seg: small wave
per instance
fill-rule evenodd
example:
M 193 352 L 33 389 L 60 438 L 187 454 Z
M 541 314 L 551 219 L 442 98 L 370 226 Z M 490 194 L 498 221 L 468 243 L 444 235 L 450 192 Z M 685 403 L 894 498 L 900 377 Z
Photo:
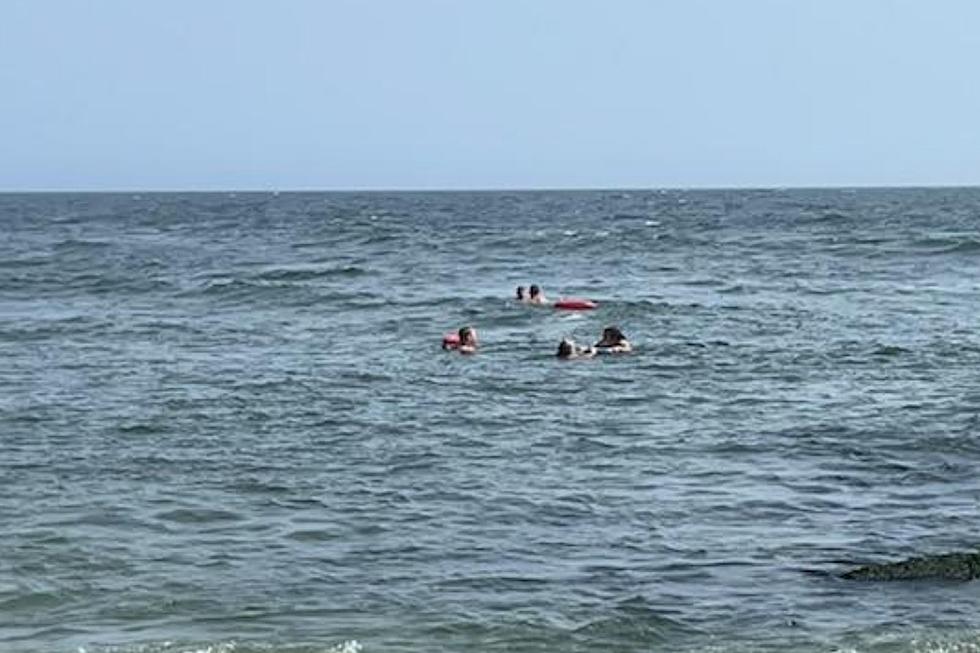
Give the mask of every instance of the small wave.
M 980 251 L 980 241 L 973 239 L 969 239 L 964 241 L 959 242 L 952 246 L 942 250 L 942 253 L 947 254 L 974 253 Z
M 880 345 L 872 351 L 872 355 L 886 357 L 894 357 L 911 353 L 912 350 L 896 345 Z
M 54 244 L 53 248 L 57 251 L 96 250 L 102 250 L 112 246 L 111 242 L 99 240 L 73 239 L 67 239 Z
M 312 543 L 329 541 L 338 539 L 340 536 L 337 532 L 324 529 L 304 529 L 302 530 L 296 530 L 286 534 L 284 537 L 288 539 L 300 542 L 312 542 Z
M 11 614 L 20 611 L 31 613 L 52 609 L 66 602 L 67 597 L 59 592 L 49 591 L 34 591 L 19 594 L 10 598 L 0 601 L 0 613 Z
M 205 508 L 180 508 L 156 514 L 157 519 L 184 524 L 199 524 L 215 522 L 240 521 L 243 517 L 237 513 L 225 510 Z
M 368 275 L 373 271 L 357 266 L 350 265 L 346 266 L 323 268 L 274 268 L 262 271 L 252 277 L 257 280 L 280 281 L 303 281 L 323 278 L 340 277 L 358 277 Z
M 108 328 L 109 322 L 80 315 L 48 320 L 27 320 L 16 323 L 7 328 L 0 326 L 0 340 L 23 342 L 38 341 L 103 332 Z
M 281 281 L 238 279 L 223 278 L 210 281 L 204 285 L 183 290 L 179 296 L 212 296 L 234 304 L 247 304 L 266 298 L 278 304 L 291 305 L 308 305 L 317 300 L 314 289 L 304 285 L 297 285 Z
M 50 255 L 45 253 L 34 253 L 12 258 L 4 259 L 0 259 L 0 269 L 8 269 L 29 268 L 49 263 L 51 259 Z
M 10 287 L 22 289 L 32 289 L 36 292 L 52 290 L 65 292 L 78 290 L 94 294 L 103 294 L 117 292 L 137 293 L 171 289 L 173 285 L 172 281 L 149 271 L 145 268 L 137 270 L 127 270 L 116 267 L 97 267 L 89 260 L 76 267 L 66 265 L 56 269 L 52 266 L 36 271 L 26 271 L 20 274 L 13 274 L 3 280 L 3 284 Z
M 795 291 L 804 294 L 821 296 L 847 294 L 855 292 L 855 288 L 846 286 L 834 287 L 819 287 L 800 283 L 796 283 L 794 287 Z
M 719 294 L 744 294 L 750 292 L 745 285 L 738 283 L 718 289 Z
M 914 240 L 910 245 L 915 248 L 928 251 L 925 253 L 938 255 L 947 254 L 972 254 L 980 251 L 980 240 L 972 236 L 962 235 L 951 235 L 947 236 L 931 236 Z
M 828 211 L 814 217 L 812 221 L 818 223 L 839 223 L 849 221 L 851 218 L 847 215 L 843 213 L 834 211 Z
M 673 635 L 690 633 L 691 629 L 680 622 L 667 617 L 646 605 L 646 600 L 639 597 L 622 602 L 616 609 L 613 615 L 598 618 L 575 629 L 576 634 L 585 635 L 592 639 L 596 638 L 613 643 L 618 641 L 631 642 L 642 641 L 648 643 L 665 642 L 670 641 Z
M 122 434 L 129 435 L 152 435 L 165 432 L 166 428 L 159 424 L 137 422 L 139 423 L 126 424 L 118 426 L 117 431 Z
M 214 642 L 190 642 L 164 641 L 157 643 L 134 644 L 129 646 L 79 647 L 76 653 L 362 653 L 364 647 L 356 640 L 351 639 L 332 644 L 315 645 L 305 644 L 270 644 L 255 642 L 240 642 L 233 640 Z
M 391 233 L 373 233 L 362 238 L 359 242 L 360 245 L 374 245 L 393 242 L 391 241 L 401 241 L 402 239 L 401 234 Z
M 702 277 L 688 280 L 683 282 L 684 285 L 698 287 L 706 286 L 709 287 L 714 287 L 724 285 L 723 281 L 719 279 L 707 278 Z

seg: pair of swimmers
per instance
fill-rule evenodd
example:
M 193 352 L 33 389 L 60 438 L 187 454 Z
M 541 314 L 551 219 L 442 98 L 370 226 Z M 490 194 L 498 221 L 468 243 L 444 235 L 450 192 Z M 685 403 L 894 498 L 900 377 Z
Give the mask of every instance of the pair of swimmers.
M 516 290 L 516 298 L 519 302 L 531 304 L 538 304 L 542 305 L 548 303 L 548 301 L 540 290 L 539 286 L 535 285 L 531 285 L 526 293 L 524 286 L 518 286 Z
M 593 345 L 586 347 L 580 346 L 570 339 L 562 339 L 558 349 L 557 356 L 562 359 L 589 358 L 602 353 L 611 354 L 632 352 L 631 344 L 620 329 L 614 326 L 609 326 L 604 329 L 600 340 Z M 469 326 L 463 326 L 458 332 L 455 339 L 445 338 L 443 342 L 443 349 L 454 349 L 462 354 L 475 354 L 479 346 L 476 329 Z
M 627 353 L 632 351 L 632 345 L 618 327 L 610 326 L 604 329 L 600 340 L 592 346 L 579 346 L 572 339 L 564 338 L 558 346 L 557 357 L 563 359 L 590 358 L 598 354 L 607 353 L 605 354 Z

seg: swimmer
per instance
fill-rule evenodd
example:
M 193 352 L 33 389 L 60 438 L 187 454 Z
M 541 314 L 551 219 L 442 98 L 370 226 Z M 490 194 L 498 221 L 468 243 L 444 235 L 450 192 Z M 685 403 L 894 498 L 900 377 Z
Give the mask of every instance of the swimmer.
M 572 340 L 567 338 L 562 340 L 558 348 L 557 357 L 563 359 L 591 358 L 597 353 L 593 347 L 583 347 L 579 346 Z
M 464 326 L 458 330 L 459 342 L 457 349 L 461 354 L 472 354 L 476 352 L 479 345 L 476 331 L 472 327 Z
M 603 331 L 601 340 L 594 345 L 595 349 L 602 353 L 626 353 L 632 351 L 632 346 L 620 329 L 614 326 L 608 326 Z
M 542 305 L 549 302 L 541 292 L 539 286 L 535 285 L 531 285 L 529 289 L 529 297 L 527 301 L 528 303 Z
M 527 301 L 528 299 L 526 295 L 524 286 L 518 286 L 516 290 L 516 300 L 523 303 Z

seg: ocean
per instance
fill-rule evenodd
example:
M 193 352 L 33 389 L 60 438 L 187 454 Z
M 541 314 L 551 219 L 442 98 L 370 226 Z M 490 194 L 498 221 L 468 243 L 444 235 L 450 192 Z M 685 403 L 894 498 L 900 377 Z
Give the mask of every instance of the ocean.
M 944 578 L 861 582 L 840 576 L 859 565 L 977 549 L 980 544 L 980 188 L 481 192 L 0 194 L 0 651 L 15 653 L 320 653 L 762 651 L 882 653 L 980 651 L 980 583 Z M 607 324 L 621 327 L 636 352 L 569 362 L 554 357 L 562 337 L 593 343 Z M 539 284 L 548 297 L 587 297 L 600 303 L 595 311 L 567 312 L 515 303 L 515 286 Z M 482 349 L 471 357 L 440 349 L 442 335 L 465 324 L 478 329 Z

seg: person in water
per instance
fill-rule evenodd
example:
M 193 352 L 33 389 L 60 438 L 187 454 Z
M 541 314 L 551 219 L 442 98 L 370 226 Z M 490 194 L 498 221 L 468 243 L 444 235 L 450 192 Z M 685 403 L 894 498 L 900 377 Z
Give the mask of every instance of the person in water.
M 476 330 L 469 326 L 464 326 L 458 330 L 459 342 L 457 349 L 461 354 L 472 354 L 476 352 L 479 345 Z
M 546 304 L 548 300 L 545 297 L 541 292 L 539 286 L 535 285 L 531 285 L 529 289 L 529 297 L 527 301 L 528 303 L 541 305 Z
M 601 353 L 626 353 L 632 351 L 632 346 L 623 333 L 617 326 L 608 326 L 603 330 L 602 337 L 593 347 Z
M 565 338 L 560 342 L 557 353 L 557 357 L 563 359 L 590 358 L 596 354 L 594 347 L 582 347 L 576 344 L 573 340 Z
M 517 301 L 522 302 L 527 302 L 527 297 L 525 293 L 525 289 L 524 286 L 518 286 L 516 290 L 516 297 Z

